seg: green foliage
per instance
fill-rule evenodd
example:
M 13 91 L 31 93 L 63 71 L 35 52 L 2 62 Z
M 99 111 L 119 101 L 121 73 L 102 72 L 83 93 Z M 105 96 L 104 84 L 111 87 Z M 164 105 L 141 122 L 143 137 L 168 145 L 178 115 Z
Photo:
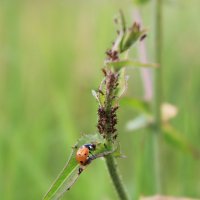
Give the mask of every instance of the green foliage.
M 111 19 L 119 7 L 123 4 L 123 11 L 128 10 L 127 17 L 132 16 L 132 9 L 129 1 L 118 0 L 114 5 L 108 1 L 101 2 L 89 1 L 80 1 L 76 5 L 69 1 L 18 1 L 8 0 L 0 2 L 1 24 L 2 30 L 0 35 L 1 49 L 0 84 L 0 199 L 7 200 L 40 199 L 47 191 L 52 181 L 57 175 L 71 151 L 71 146 L 83 131 L 94 132 L 96 120 L 96 104 L 89 94 L 92 88 L 98 85 L 100 76 L 99 68 L 102 63 L 105 49 L 110 46 L 114 30 Z M 184 134 L 195 147 L 199 147 L 200 136 L 199 132 L 200 128 L 199 118 L 200 114 L 198 106 L 200 97 L 199 89 L 200 79 L 199 57 L 200 47 L 197 43 L 200 34 L 199 15 L 199 0 L 189 1 L 177 1 L 172 4 L 164 4 L 165 16 L 164 34 L 165 38 L 163 59 L 165 68 L 163 72 L 164 97 L 178 106 L 180 110 L 180 116 L 173 121 L 173 125 Z M 135 196 L 135 186 L 139 194 L 152 195 L 152 179 L 149 175 L 149 164 L 151 165 L 152 159 L 146 146 L 143 145 L 143 134 L 132 134 L 127 136 L 124 130 L 124 125 L 134 114 L 132 109 L 122 108 L 122 101 L 120 101 L 121 110 L 118 127 L 122 134 L 122 145 L 123 151 L 129 159 L 124 159 L 120 168 L 128 186 L 128 191 Z M 171 194 L 199 198 L 200 194 L 199 185 L 200 185 L 199 160 L 194 159 L 186 153 L 176 153 L 175 146 L 168 145 L 164 152 L 163 162 L 167 163 L 169 159 L 165 152 L 170 150 L 170 170 L 168 165 L 164 165 L 165 183 L 165 194 Z M 89 166 L 91 168 L 66 195 L 63 199 L 93 199 L 117 199 L 104 169 L 104 162 L 98 159 Z M 146 4 L 142 12 L 144 24 L 149 27 L 148 47 L 149 51 L 148 58 L 153 61 L 152 56 L 152 47 L 151 4 Z M 130 96 L 136 96 L 140 99 L 142 95 L 137 93 L 140 83 L 140 73 L 136 70 L 130 80 L 128 92 Z M 96 187 L 96 179 L 101 187 Z M 190 38 L 191 30 L 195 30 Z
M 124 33 L 120 42 L 120 52 L 122 53 L 127 50 L 140 38 L 146 33 L 146 30 L 140 30 L 140 25 L 136 23 L 135 23 Z
M 166 142 L 185 153 L 189 153 L 190 154 L 196 158 L 200 158 L 200 150 L 195 147 L 189 141 L 184 135 L 184 134 L 179 131 L 175 128 L 169 124 L 164 124 L 166 125 L 163 125 L 164 138 L 165 138 Z
M 117 135 L 115 133 L 116 131 L 115 126 L 117 122 L 116 113 L 118 106 L 114 105 L 116 97 L 120 97 L 125 91 L 127 86 L 124 66 L 130 64 L 135 63 L 127 60 L 117 64 L 118 69 L 116 71 L 108 68 L 112 66 L 116 67 L 116 62 L 110 65 L 111 62 L 106 63 L 106 67 L 103 71 L 105 76 L 102 81 L 97 92 L 92 89 L 92 94 L 98 102 L 99 105 L 98 112 L 99 117 L 98 122 L 98 126 L 99 134 L 103 135 L 104 141 L 103 141 L 102 137 L 100 141 L 96 136 L 83 136 L 78 142 L 75 146 L 69 159 L 66 165 L 62 171 L 45 196 L 43 200 L 58 199 L 68 190 L 69 190 L 79 177 L 82 172 L 90 163 L 85 166 L 79 166 L 79 164 L 76 160 L 76 152 L 83 144 L 92 143 L 96 144 L 96 148 L 93 153 L 94 159 L 106 156 L 107 163 L 113 182 L 120 197 L 123 199 L 126 197 L 126 194 L 116 169 L 116 164 L 113 163 L 114 156 L 120 157 L 121 153 L 115 152 L 115 154 L 108 156 L 109 154 L 114 153 L 115 150 L 113 150 Z M 121 12 L 121 17 L 123 25 L 124 39 L 124 44 L 120 41 L 120 50 L 118 53 L 114 48 L 107 52 L 108 59 L 112 61 L 118 60 L 118 54 L 130 48 L 135 41 L 141 36 L 140 34 L 139 25 L 135 24 L 133 26 L 128 33 L 129 34 L 126 38 L 125 32 L 126 30 L 125 24 L 125 20 Z M 112 171 L 116 171 L 113 175 Z M 95 137 L 95 139 L 91 140 Z
M 119 52 L 120 53 L 122 53 L 130 49 L 139 39 L 144 39 L 141 37 L 145 37 L 146 35 L 146 30 L 144 29 L 141 30 L 140 26 L 141 25 L 136 22 L 134 22 L 132 26 L 128 28 L 126 26 L 126 21 L 124 15 L 122 11 L 120 11 L 120 15 L 118 20 L 117 18 L 117 23 L 119 19 L 120 25 L 120 29 L 118 32 L 118 36 L 114 44 L 114 46 L 113 50 L 115 50 Z
M 142 63 L 138 61 L 128 60 L 119 60 L 121 61 L 108 62 L 106 63 L 108 66 L 116 68 L 116 70 L 119 70 L 121 68 L 130 66 L 128 67 L 146 67 L 155 68 L 159 66 L 157 64 L 149 63 Z
M 96 144 L 96 149 L 92 152 L 96 159 L 97 158 L 114 153 L 113 155 L 119 157 L 121 156 L 120 150 L 118 148 L 118 144 L 114 145 L 116 146 L 112 150 L 110 146 L 105 146 L 105 141 L 98 135 L 100 134 L 95 134 L 91 135 L 85 135 L 80 138 L 73 148 L 72 152 L 66 165 L 61 172 L 54 183 L 53 184 L 50 189 L 47 193 L 44 198 L 44 200 L 56 199 L 60 199 L 63 194 L 68 190 L 70 189 L 80 176 L 80 174 L 79 170 L 80 166 L 78 162 L 76 160 L 76 153 L 77 149 L 81 147 L 82 145 L 92 143 L 92 144 Z M 81 169 L 84 170 L 89 166 L 87 164 L 86 166 L 82 166 Z
M 128 107 L 143 113 L 150 114 L 150 103 L 146 101 L 141 99 L 128 97 L 124 97 L 121 101 L 120 104 L 123 106 L 128 106 Z
M 127 130 L 131 131 L 135 131 L 145 128 L 149 127 L 152 123 L 152 118 L 151 118 L 146 115 L 139 115 L 139 116 L 128 122 L 126 125 Z

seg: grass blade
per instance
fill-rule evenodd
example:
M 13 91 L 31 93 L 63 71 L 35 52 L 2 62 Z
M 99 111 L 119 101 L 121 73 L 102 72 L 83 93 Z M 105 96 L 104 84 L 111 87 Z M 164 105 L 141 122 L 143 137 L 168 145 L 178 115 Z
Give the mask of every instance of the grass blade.
M 130 66 L 128 67 L 143 67 L 156 68 L 160 66 L 158 64 L 150 63 L 143 63 L 139 61 L 129 60 L 119 60 L 121 61 L 107 62 L 106 65 L 110 67 L 114 67 L 118 69 L 119 70 L 121 68 Z
M 191 144 L 186 137 L 184 137 L 183 133 L 182 133 L 169 124 L 164 124 L 162 128 L 164 133 L 164 137 L 166 141 L 167 142 L 177 148 L 185 153 L 189 153 L 190 154 L 196 158 L 200 158 L 200 153 L 199 149 L 198 149 Z

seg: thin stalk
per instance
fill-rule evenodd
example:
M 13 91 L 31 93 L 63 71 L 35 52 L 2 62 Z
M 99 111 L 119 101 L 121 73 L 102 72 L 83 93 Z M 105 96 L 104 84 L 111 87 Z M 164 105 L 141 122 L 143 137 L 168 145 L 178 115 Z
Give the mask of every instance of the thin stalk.
M 123 183 L 122 182 L 119 170 L 118 171 L 118 166 L 115 158 L 111 154 L 105 157 L 107 167 L 114 186 L 118 195 L 120 200 L 128 200 L 128 197 Z M 108 116 L 111 116 L 112 110 L 113 98 L 113 94 L 116 88 L 114 86 L 110 88 L 107 86 L 106 96 L 105 103 L 105 109 Z M 110 132 L 112 126 L 112 120 L 106 120 L 106 133 L 107 137 L 106 139 L 109 146 L 112 146 L 112 142 L 113 133 L 112 131 Z M 107 82 L 110 82 L 108 77 L 106 78 Z
M 141 76 L 143 84 L 144 90 L 144 99 L 147 101 L 151 102 L 153 97 L 153 89 L 152 74 L 152 70 L 150 69 L 145 68 L 141 68 Z M 147 40 L 143 39 L 145 40 L 140 41 L 138 45 L 138 51 L 139 57 L 141 62 L 146 63 L 148 63 L 147 54 L 146 46 L 145 41 Z M 143 26 L 142 17 L 140 13 L 140 7 L 136 7 L 136 5 L 133 11 L 134 16 L 133 16 L 137 22 L 139 22 L 141 26 Z
M 153 109 L 155 122 L 154 131 L 153 141 L 154 153 L 154 165 L 156 180 L 156 191 L 157 193 L 161 193 L 162 188 L 161 177 L 161 155 L 160 157 L 161 148 L 160 144 L 162 135 L 161 128 L 162 124 L 161 117 L 161 109 L 160 111 L 162 100 L 162 49 L 162 0 L 154 0 L 153 4 L 154 10 L 153 8 L 154 14 L 154 34 L 155 54 L 155 62 L 159 63 L 160 67 L 154 71 L 154 94 Z
M 123 200 L 128 200 L 128 197 L 125 189 L 121 179 L 119 173 L 116 160 L 111 154 L 105 157 L 108 170 L 113 183 L 120 199 Z

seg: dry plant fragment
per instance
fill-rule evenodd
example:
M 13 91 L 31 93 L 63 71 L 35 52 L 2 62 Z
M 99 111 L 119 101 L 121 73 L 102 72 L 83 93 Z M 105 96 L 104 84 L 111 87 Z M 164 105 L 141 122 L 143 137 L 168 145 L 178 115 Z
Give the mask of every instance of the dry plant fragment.
M 167 196 L 155 195 L 157 196 L 147 197 L 141 197 L 140 200 L 198 200 L 196 199 L 189 198 L 183 197 L 177 197 Z

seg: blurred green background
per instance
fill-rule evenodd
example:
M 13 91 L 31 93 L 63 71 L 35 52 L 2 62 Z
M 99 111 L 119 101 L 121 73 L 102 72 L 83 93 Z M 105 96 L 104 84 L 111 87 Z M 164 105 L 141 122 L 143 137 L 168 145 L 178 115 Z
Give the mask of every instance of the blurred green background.
M 116 35 L 113 23 L 113 18 L 121 7 L 130 23 L 134 8 L 132 2 L 128 0 L 123 1 L 117 0 L 108 1 L 58 0 L 41 1 L 19 0 L 0 0 L 0 123 L 0 199 L 7 200 L 41 199 L 59 172 L 63 167 L 71 151 L 71 148 L 82 133 L 92 133 L 96 131 L 97 114 L 97 105 L 90 91 L 97 88 L 102 76 L 100 69 L 102 66 L 105 55 L 105 50 L 109 48 Z M 199 105 L 200 93 L 200 33 L 199 12 L 200 4 L 199 0 L 175 0 L 165 0 L 164 5 L 164 18 L 163 23 L 164 45 L 163 64 L 164 99 L 176 105 L 179 109 L 179 115 L 172 122 L 189 140 L 193 145 L 200 148 L 200 109 Z M 152 182 L 152 157 L 149 153 L 148 133 L 141 131 L 132 134 L 126 131 L 125 126 L 126 122 L 138 114 L 132 110 L 121 106 L 119 114 L 119 131 L 122 149 L 127 158 L 119 161 L 120 168 L 129 193 L 133 197 L 140 195 L 153 195 Z M 163 144 L 163 164 L 164 193 L 171 195 L 200 197 L 200 161 L 169 145 Z M 81 177 L 71 190 L 65 195 L 64 199 L 89 199 L 106 200 L 117 199 L 103 161 L 97 159 Z M 149 34 L 147 39 L 149 60 L 153 62 L 152 29 L 153 22 L 152 3 L 148 3 L 142 9 L 142 14 L 145 26 L 149 28 Z M 142 96 L 141 88 L 140 71 L 136 70 L 129 70 L 130 79 L 128 95 Z M 134 57 L 139 57 L 135 52 Z

